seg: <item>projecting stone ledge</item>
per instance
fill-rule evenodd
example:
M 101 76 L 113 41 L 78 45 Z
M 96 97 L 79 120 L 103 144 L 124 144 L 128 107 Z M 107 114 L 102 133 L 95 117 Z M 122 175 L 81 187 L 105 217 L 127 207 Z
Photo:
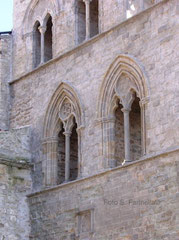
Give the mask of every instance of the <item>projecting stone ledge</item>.
M 16 167 L 22 169 L 31 169 L 33 166 L 34 165 L 30 163 L 30 159 L 27 158 L 17 157 L 12 158 L 4 154 L 1 154 L 0 152 L 0 164 L 7 165 L 7 166 Z

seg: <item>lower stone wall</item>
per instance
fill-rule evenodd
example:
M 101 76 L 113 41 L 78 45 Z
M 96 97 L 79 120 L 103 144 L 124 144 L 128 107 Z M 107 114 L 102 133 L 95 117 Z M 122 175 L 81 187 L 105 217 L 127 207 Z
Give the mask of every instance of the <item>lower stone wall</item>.
M 43 191 L 29 196 L 31 227 L 31 239 L 36 240 L 90 240 L 94 239 L 97 240 L 179 240 L 179 167 L 178 150 L 170 153 L 158 156 L 108 171 L 92 177 L 71 183 L 64 184 L 55 188 Z
M 26 195 L 31 192 L 31 182 L 30 169 L 26 166 L 27 167 L 21 166 L 13 166 L 12 162 L 0 159 L 0 240 L 28 240 L 29 238 L 30 225 L 29 222 L 29 212 Z

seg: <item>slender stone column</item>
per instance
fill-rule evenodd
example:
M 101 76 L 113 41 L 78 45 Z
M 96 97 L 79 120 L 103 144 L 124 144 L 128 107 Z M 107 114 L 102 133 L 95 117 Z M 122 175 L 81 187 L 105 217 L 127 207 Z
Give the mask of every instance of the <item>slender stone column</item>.
M 90 39 L 90 4 L 91 0 L 82 0 L 85 2 L 86 10 L 86 40 Z
M 124 114 L 124 135 L 125 151 L 125 160 L 126 162 L 130 162 L 131 161 L 130 156 L 130 124 L 129 117 L 130 109 L 127 109 L 123 108 L 122 111 Z
M 71 132 L 64 132 L 65 138 L 65 180 L 66 182 L 69 181 L 70 175 L 70 140 Z
M 143 11 L 144 9 L 144 0 L 140 0 L 140 11 Z
M 45 50 L 44 52 L 45 46 L 45 37 L 46 27 L 41 27 L 40 25 L 39 30 L 41 34 L 41 63 L 42 65 L 45 61 Z

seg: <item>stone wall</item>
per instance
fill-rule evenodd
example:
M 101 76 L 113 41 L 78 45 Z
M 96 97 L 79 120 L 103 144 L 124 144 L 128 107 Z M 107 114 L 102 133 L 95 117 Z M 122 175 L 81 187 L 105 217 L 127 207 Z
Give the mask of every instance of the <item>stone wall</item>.
M 61 56 L 55 60 L 22 77 L 11 83 L 12 98 L 11 127 L 23 126 L 31 123 L 33 127 L 33 143 L 34 161 L 36 161 L 36 170 L 37 179 L 41 174 L 42 165 L 41 144 L 44 120 L 48 105 L 53 95 L 60 83 L 65 82 L 73 86 L 79 96 L 82 103 L 85 116 L 85 125 L 82 131 L 82 141 L 81 145 L 82 157 L 81 168 L 82 176 L 87 176 L 101 171 L 104 167 L 104 160 L 101 151 L 102 134 L 100 125 L 96 123 L 97 109 L 100 92 L 104 79 L 109 68 L 114 61 L 121 53 L 132 56 L 147 76 L 146 82 L 149 93 L 149 100 L 145 110 L 146 140 L 146 148 L 147 153 L 155 152 L 173 146 L 177 146 L 179 143 L 178 131 L 179 127 L 178 102 L 178 94 L 176 90 L 178 87 L 178 57 L 177 53 L 178 45 L 178 9 L 176 0 L 172 0 L 163 2 L 148 10 L 130 19 L 107 32 L 71 51 Z
M 31 192 L 31 179 L 30 168 L 28 165 L 24 165 L 20 163 L 18 166 L 15 166 L 12 161 L 5 159 L 0 157 L 0 240 L 29 240 L 30 227 L 29 218 L 29 212 L 27 200 L 26 195 Z
M 69 50 L 78 45 L 79 41 L 78 32 L 80 32 L 78 26 L 78 12 L 77 1 L 72 0 L 64 1 L 60 0 L 48 1 L 46 0 L 42 1 L 28 0 L 26 1 L 14 0 L 14 28 L 13 26 L 14 43 L 13 49 L 14 55 L 14 76 L 15 78 L 33 69 L 33 46 L 33 26 L 38 19 L 42 25 L 43 20 L 48 12 L 52 15 L 53 27 L 53 58 Z M 99 12 L 99 32 L 101 33 L 111 28 L 130 17 L 154 5 L 154 4 L 163 0 L 144 0 L 142 5 L 141 3 L 143 1 L 135 1 L 135 4 L 132 4 L 132 6 L 128 7 L 130 0 L 121 0 L 99 1 L 99 6 L 98 8 Z M 133 10 L 133 6 L 134 5 L 135 10 Z M 84 22 L 84 18 L 82 21 L 81 23 Z M 83 37 L 81 40 L 85 40 Z M 129 12 L 131 14 L 126 14 Z M 84 32 L 84 28 L 82 31 Z
M 179 240 L 179 219 L 178 215 L 179 203 L 179 173 L 178 150 L 172 152 L 160 155 L 123 167 L 115 169 L 93 177 L 60 186 L 44 191 L 29 196 L 30 212 L 30 217 L 32 226 L 31 231 L 31 239 L 36 240 L 60 240 L 64 239 L 69 240 L 73 239 L 116 240 L 175 240 Z
M 31 158 L 31 152 L 30 146 L 31 136 L 31 132 L 29 127 L 23 127 L 18 129 L 12 129 L 9 131 L 1 131 L 0 134 L 0 239 L 7 240 L 28 240 L 29 238 L 30 227 L 29 218 L 29 211 L 27 202 L 26 195 L 32 191 L 32 181 L 31 177 L 32 165 L 30 164 Z
M 12 67 L 11 63 L 12 47 L 12 36 L 10 35 L 0 35 L 0 130 L 7 130 L 9 126 L 9 119 L 8 121 L 9 113 L 9 89 L 8 82 L 11 81 L 11 71 Z
M 24 159 L 24 161 L 30 161 L 31 157 L 31 148 L 30 150 L 31 142 L 30 144 L 31 138 L 31 131 L 29 126 L 25 126 L 27 127 L 24 127 L 16 129 L 12 129 L 9 131 L 1 131 L 0 134 L 0 156 L 5 156 L 9 158 L 16 158 L 18 162 L 19 159 Z

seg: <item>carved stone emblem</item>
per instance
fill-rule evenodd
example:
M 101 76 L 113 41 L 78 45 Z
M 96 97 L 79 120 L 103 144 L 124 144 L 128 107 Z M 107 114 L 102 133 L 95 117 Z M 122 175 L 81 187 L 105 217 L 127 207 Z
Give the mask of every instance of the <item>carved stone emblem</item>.
M 70 115 L 71 114 L 73 109 L 72 105 L 69 101 L 68 99 L 65 99 L 62 105 L 61 106 L 59 115 L 62 120 L 67 119 Z

